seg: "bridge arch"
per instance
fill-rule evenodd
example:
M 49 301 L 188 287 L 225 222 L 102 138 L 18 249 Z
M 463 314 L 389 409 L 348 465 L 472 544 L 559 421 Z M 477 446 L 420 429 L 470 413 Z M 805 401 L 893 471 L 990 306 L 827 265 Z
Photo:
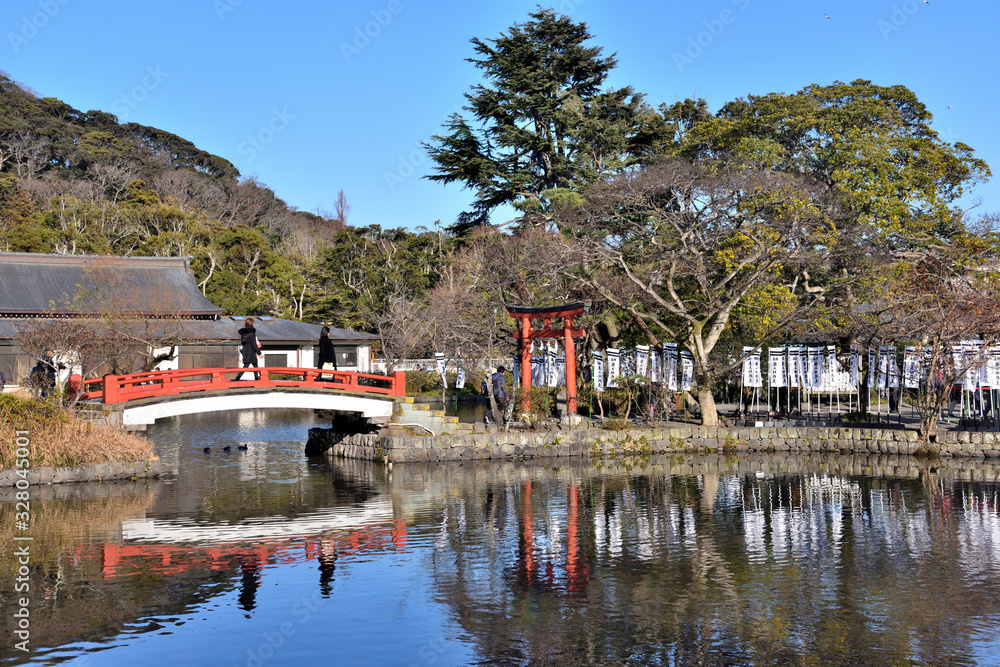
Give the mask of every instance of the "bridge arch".
M 356 413 L 373 421 L 386 420 L 392 416 L 394 407 L 394 398 L 368 397 L 335 392 L 283 391 L 242 389 L 233 392 L 219 391 L 209 393 L 203 396 L 176 396 L 153 399 L 139 399 L 125 404 L 122 413 L 122 426 L 149 425 L 161 418 L 206 412 L 251 409 L 286 408 L 317 409 Z

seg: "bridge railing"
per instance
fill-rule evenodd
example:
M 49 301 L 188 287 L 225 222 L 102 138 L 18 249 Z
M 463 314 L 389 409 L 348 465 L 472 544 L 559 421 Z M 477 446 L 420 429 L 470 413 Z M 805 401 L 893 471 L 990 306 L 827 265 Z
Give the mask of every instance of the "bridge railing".
M 80 400 L 98 400 L 106 404 L 120 403 L 136 399 L 196 392 L 250 387 L 259 388 L 296 387 L 333 390 L 394 396 L 406 396 L 405 372 L 397 372 L 390 376 L 310 368 L 282 367 L 261 367 L 257 369 L 234 368 L 202 368 L 154 371 L 121 375 L 106 375 L 102 378 L 84 381 Z M 236 376 L 243 373 L 242 379 L 236 381 Z M 259 373 L 259 379 L 254 379 L 254 372 Z

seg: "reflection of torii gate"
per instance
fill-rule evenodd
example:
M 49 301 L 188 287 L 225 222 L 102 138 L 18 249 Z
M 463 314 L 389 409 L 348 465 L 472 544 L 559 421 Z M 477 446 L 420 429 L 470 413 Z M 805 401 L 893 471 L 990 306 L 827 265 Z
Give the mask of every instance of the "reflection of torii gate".
M 529 307 L 509 305 L 505 306 L 512 318 L 520 318 L 521 327 L 512 334 L 519 341 L 521 366 L 522 410 L 527 413 L 530 409 L 531 363 L 531 341 L 535 339 L 552 338 L 564 338 L 566 363 L 567 415 L 577 414 L 574 337 L 583 337 L 586 333 L 581 329 L 573 329 L 573 317 L 585 312 L 586 305 L 578 302 L 559 306 L 541 307 Z M 564 317 L 564 327 L 559 329 L 552 328 L 551 319 Z M 543 319 L 543 329 L 532 329 L 531 319 Z

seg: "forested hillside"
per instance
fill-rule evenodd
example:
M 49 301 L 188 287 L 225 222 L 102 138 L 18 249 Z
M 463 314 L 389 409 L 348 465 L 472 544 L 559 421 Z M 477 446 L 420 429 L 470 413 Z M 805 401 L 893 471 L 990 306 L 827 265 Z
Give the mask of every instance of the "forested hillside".
M 55 98 L 41 98 L 0 72 L 0 249 L 7 251 L 190 257 L 206 296 L 232 313 L 270 315 L 327 322 L 339 326 L 372 329 L 372 322 L 360 313 L 380 308 L 384 288 L 425 290 L 433 281 L 435 258 L 443 248 L 435 235 L 346 226 L 350 208 L 342 192 L 333 213 L 323 216 L 295 210 L 254 178 L 244 178 L 227 159 L 205 152 L 183 138 L 163 130 L 134 123 L 119 123 L 113 115 L 100 111 L 82 112 Z

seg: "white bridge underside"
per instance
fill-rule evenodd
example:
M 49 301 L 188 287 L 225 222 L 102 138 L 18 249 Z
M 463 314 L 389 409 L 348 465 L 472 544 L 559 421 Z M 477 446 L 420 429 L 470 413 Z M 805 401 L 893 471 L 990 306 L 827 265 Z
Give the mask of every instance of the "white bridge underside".
M 251 409 L 284 408 L 335 410 L 362 414 L 366 418 L 378 420 L 391 417 L 395 402 L 390 399 L 363 398 L 353 395 L 279 392 L 209 396 L 193 398 L 180 396 L 172 400 L 163 400 L 155 403 L 125 408 L 122 415 L 123 425 L 152 425 L 159 418 L 206 412 Z

